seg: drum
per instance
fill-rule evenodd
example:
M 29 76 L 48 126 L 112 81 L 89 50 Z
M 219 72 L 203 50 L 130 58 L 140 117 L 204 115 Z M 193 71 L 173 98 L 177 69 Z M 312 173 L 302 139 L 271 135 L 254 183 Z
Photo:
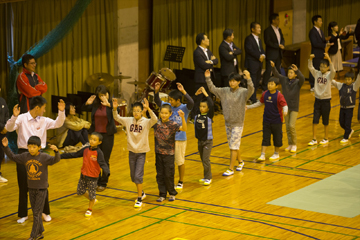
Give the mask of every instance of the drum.
M 153 72 L 152 72 L 149 77 L 146 81 L 146 83 L 149 87 L 149 88 L 153 90 L 155 89 L 155 85 L 156 83 L 160 83 L 160 90 L 165 83 L 166 83 L 166 79 L 160 74 Z
M 126 117 L 127 109 L 127 104 L 125 99 L 118 99 L 118 105 L 117 109 L 118 113 L 121 117 Z M 115 125 L 118 126 L 122 125 L 116 121 L 115 120 Z
M 176 77 L 172 70 L 168 68 L 162 68 L 159 72 L 163 77 L 166 81 L 162 86 L 160 89 L 164 90 L 168 90 L 172 87 L 171 86 L 172 81 L 176 80 Z

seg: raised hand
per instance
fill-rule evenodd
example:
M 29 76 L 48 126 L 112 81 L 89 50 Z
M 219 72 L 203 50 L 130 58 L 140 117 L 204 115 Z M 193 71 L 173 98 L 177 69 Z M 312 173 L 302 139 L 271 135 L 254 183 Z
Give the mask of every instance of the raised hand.
M 149 109 L 149 103 L 147 99 L 145 98 L 144 97 L 143 101 L 142 105 L 143 103 L 143 108 L 147 110 Z
M 113 108 L 116 109 L 117 109 L 118 105 L 118 102 L 116 98 L 113 98 L 112 100 L 113 104 Z
M 298 67 L 294 64 L 291 65 L 292 70 L 296 72 L 297 70 L 298 72 Z
M 177 87 L 180 92 L 183 92 L 184 90 L 184 88 L 182 84 L 178 82 L 177 84 L 176 82 Z
M 8 140 L 5 136 L 2 140 L 2 143 L 4 147 L 7 147 L 8 145 Z
M 326 59 L 330 60 L 330 58 L 328 54 L 329 53 L 324 53 L 324 59 Z
M 244 70 L 243 73 L 245 75 L 245 79 L 251 79 L 250 74 L 248 70 Z
M 64 111 L 65 107 L 65 103 L 61 98 L 58 103 L 58 110 L 60 111 Z
M 94 101 L 96 97 L 96 95 L 93 95 L 87 100 L 86 105 L 91 105 Z
M 110 102 L 109 104 L 107 96 L 103 95 L 100 97 L 101 103 L 103 106 L 107 106 L 110 107 Z
M 181 110 L 179 110 L 178 113 L 181 118 L 184 118 L 185 115 L 183 111 Z
M 316 57 L 314 56 L 316 55 L 312 54 L 310 55 L 310 59 L 312 59 Z
M 20 113 L 20 106 L 19 108 L 18 104 L 16 104 L 13 109 L 13 114 L 16 118 Z
M 270 60 L 271 67 L 275 67 L 275 66 L 274 62 Z
M 49 147 L 51 147 L 49 148 L 56 152 L 58 152 L 58 148 L 54 145 L 50 145 Z
M 196 92 L 195 94 L 196 96 L 202 93 L 202 89 L 201 88 L 203 87 L 200 87 Z
M 160 83 L 158 82 L 156 83 L 155 84 L 155 88 L 154 91 L 155 89 L 155 93 L 159 92 L 160 88 Z
M 210 77 L 210 71 L 211 70 L 207 69 L 204 74 L 205 74 L 205 77 Z

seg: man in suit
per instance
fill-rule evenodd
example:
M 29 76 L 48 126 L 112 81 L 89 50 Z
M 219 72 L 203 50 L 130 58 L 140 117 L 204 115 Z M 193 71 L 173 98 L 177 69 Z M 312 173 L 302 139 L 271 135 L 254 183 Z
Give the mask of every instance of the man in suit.
M 219 53 L 221 65 L 222 86 L 224 87 L 229 86 L 228 77 L 232 72 L 237 73 L 239 72 L 237 55 L 239 55 L 243 52 L 233 43 L 234 37 L 233 30 L 231 29 L 225 29 L 223 33 L 223 40 L 219 47 Z
M 264 34 L 264 39 L 266 47 L 266 71 L 264 72 L 262 84 L 262 89 L 263 91 L 267 90 L 267 84 L 272 70 L 271 66 L 270 61 L 274 61 L 276 69 L 280 72 L 281 63 L 282 55 L 282 50 L 284 49 L 284 45 L 285 41 L 281 30 L 279 27 L 279 15 L 276 13 L 272 13 L 269 18 L 271 25 L 265 29 Z
M 207 93 L 212 96 L 209 90 L 205 81 L 205 72 L 208 68 L 210 70 L 211 76 L 213 83 L 215 79 L 215 75 L 214 71 L 213 66 L 218 64 L 218 60 L 207 47 L 209 46 L 209 39 L 205 33 L 199 33 L 196 38 L 196 44 L 199 46 L 195 50 L 193 54 L 193 59 L 195 67 L 195 72 L 194 76 L 195 82 L 195 93 L 200 87 L 204 87 Z M 194 119 L 196 111 L 191 111 L 191 118 Z M 194 97 L 202 97 L 201 93 L 200 95 Z
M 320 29 L 322 25 L 322 18 L 320 15 L 316 15 L 312 17 L 312 22 L 314 26 L 310 31 L 309 33 L 309 37 L 311 44 L 311 53 L 315 55 L 315 58 L 313 58 L 313 65 L 316 70 L 319 70 L 320 66 L 320 61 L 325 58 L 324 57 L 325 49 L 327 45 L 326 41 L 325 36 L 322 30 Z M 314 91 L 314 78 L 311 73 L 309 75 L 310 91 Z M 328 43 L 328 45 L 333 45 L 333 42 L 332 44 Z
M 260 24 L 256 22 L 253 22 L 250 24 L 251 34 L 245 38 L 245 44 L 244 42 L 245 50 L 245 68 L 247 68 L 250 73 L 250 76 L 253 82 L 254 86 L 254 92 L 250 99 L 251 103 L 253 104 L 257 102 L 256 95 L 256 91 L 259 86 L 259 84 L 261 77 L 261 73 L 263 62 L 265 58 L 265 53 L 263 49 L 261 40 L 259 37 L 261 33 L 261 28 Z

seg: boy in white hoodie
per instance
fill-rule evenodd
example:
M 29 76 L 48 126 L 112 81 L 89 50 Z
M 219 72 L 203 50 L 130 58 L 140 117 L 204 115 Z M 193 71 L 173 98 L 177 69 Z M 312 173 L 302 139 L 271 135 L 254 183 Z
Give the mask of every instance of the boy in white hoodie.
M 144 172 L 144 168 L 146 153 L 150 151 L 149 142 L 148 137 L 150 128 L 156 123 L 158 119 L 154 113 L 149 107 L 148 101 L 144 98 L 144 103 L 136 102 L 133 106 L 133 117 L 120 117 L 117 111 L 118 104 L 117 99 L 113 99 L 113 115 L 115 120 L 121 124 L 126 128 L 127 138 L 127 147 L 129 151 L 129 161 L 131 180 L 135 183 L 137 187 L 138 197 L 135 203 L 134 207 L 138 208 L 142 206 L 142 201 L 146 196 L 142 189 L 143 178 Z M 145 118 L 142 114 L 144 108 L 148 111 L 150 115 L 150 119 Z
M 310 146 L 318 144 L 316 137 L 317 127 L 320 117 L 322 117 L 322 122 L 324 126 L 324 139 L 319 143 L 322 144 L 328 144 L 328 130 L 329 118 L 331 106 L 330 99 L 331 101 L 331 83 L 335 76 L 336 72 L 329 56 L 326 52 L 324 58 L 320 63 L 320 71 L 315 69 L 313 66 L 312 59 L 316 56 L 312 53 L 308 61 L 308 68 L 315 80 L 314 90 L 315 94 L 315 98 L 313 120 L 313 140 L 307 144 Z

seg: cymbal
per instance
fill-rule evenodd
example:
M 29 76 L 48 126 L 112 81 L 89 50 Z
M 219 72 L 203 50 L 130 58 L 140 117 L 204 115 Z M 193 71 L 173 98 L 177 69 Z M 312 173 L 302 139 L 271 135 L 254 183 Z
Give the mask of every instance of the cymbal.
M 127 84 L 138 85 L 146 85 L 146 83 L 144 82 L 134 81 L 130 81 L 132 82 L 127 82 Z
M 119 80 L 126 79 L 131 79 L 131 76 L 120 75 L 118 76 L 114 76 L 114 79 L 121 79 Z
M 96 73 L 91 75 L 84 81 L 88 84 L 88 85 L 92 87 L 96 87 L 100 85 L 103 85 L 108 86 L 114 82 L 114 77 L 111 75 L 107 73 Z

